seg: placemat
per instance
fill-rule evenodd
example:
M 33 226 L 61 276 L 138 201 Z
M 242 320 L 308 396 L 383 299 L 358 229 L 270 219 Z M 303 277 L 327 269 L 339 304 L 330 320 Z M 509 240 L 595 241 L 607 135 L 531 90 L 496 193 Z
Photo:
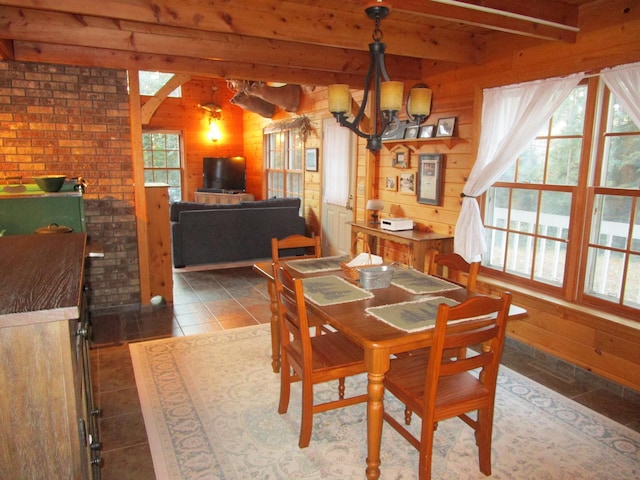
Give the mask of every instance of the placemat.
M 286 265 L 292 269 L 300 273 L 315 273 L 327 271 L 337 270 L 341 268 L 340 263 L 350 260 L 348 256 L 332 256 L 326 257 L 304 259 L 287 261 Z
M 463 287 L 431 275 L 425 274 L 416 270 L 408 268 L 403 268 L 395 271 L 392 280 L 392 284 L 408 291 L 414 294 L 431 294 L 459 289 Z
M 456 301 L 442 296 L 431 297 L 420 300 L 396 304 L 372 307 L 366 308 L 365 311 L 380 320 L 394 327 L 407 332 L 414 332 L 434 328 L 439 304 L 444 303 L 453 306 L 460 304 Z
M 373 294 L 348 282 L 341 278 L 334 275 L 326 275 L 328 276 L 312 277 L 302 279 L 306 298 L 312 302 L 320 306 L 325 306 L 362 300 L 373 297 Z

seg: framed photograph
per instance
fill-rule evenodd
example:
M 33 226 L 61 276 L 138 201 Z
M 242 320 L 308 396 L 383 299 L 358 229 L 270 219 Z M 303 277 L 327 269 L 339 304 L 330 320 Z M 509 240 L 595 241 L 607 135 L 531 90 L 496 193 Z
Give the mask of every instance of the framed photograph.
M 385 182 L 385 189 L 391 191 L 397 191 L 398 176 L 387 176 Z
M 305 148 L 305 167 L 306 171 L 310 171 L 317 172 L 318 170 L 318 148 Z
M 408 150 L 398 149 L 396 152 L 391 165 L 395 168 L 408 169 L 409 167 L 409 156 L 410 154 Z
M 408 194 L 415 195 L 415 172 L 410 173 L 404 173 L 399 176 L 399 192 L 402 194 Z
M 449 117 L 447 118 L 442 118 L 438 120 L 436 132 L 436 137 L 449 137 L 453 136 L 456 118 L 457 117 Z
M 414 139 L 418 137 L 418 132 L 419 128 L 416 124 L 416 126 L 409 126 L 405 128 L 404 134 L 404 138 L 407 139 Z
M 391 122 L 385 129 L 382 135 L 382 141 L 388 140 L 392 140 L 403 139 L 406 125 L 406 122 L 396 120 Z
M 418 203 L 432 205 L 441 205 L 442 194 L 443 190 L 443 156 L 440 154 L 420 154 L 418 164 L 418 184 L 417 199 Z
M 419 134 L 418 138 L 432 138 L 434 134 L 437 125 L 431 124 L 428 125 L 425 125 L 421 127 L 420 126 Z

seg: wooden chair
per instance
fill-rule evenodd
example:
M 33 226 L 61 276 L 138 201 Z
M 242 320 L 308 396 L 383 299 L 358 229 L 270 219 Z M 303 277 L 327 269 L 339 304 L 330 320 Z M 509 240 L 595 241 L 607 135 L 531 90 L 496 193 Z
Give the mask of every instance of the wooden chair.
M 510 293 L 504 293 L 501 298 L 485 296 L 476 296 L 459 305 L 452 307 L 443 304 L 439 306 L 434 333 L 434 341 L 428 355 L 407 356 L 393 360 L 384 381 L 385 388 L 422 418 L 420 438 L 415 437 L 386 410 L 383 418 L 419 451 L 419 480 L 431 479 L 431 466 L 434 432 L 439 421 L 457 416 L 474 429 L 479 458 L 480 471 L 486 475 L 491 475 L 491 446 L 495 392 L 499 365 L 504 343 L 506 321 L 511 299 Z M 466 358 L 449 359 L 443 352 L 447 349 L 470 348 L 476 347 Z M 477 410 L 476 420 L 467 414 Z M 462 322 L 449 323 L 461 319 L 469 319 Z M 480 369 L 479 375 L 471 372 L 476 369 Z
M 295 234 L 297 235 L 291 235 L 282 239 L 272 238 L 272 260 L 274 263 L 278 263 L 282 253 L 284 253 L 286 257 L 292 257 L 294 252 L 305 252 L 300 255 L 295 255 L 295 259 L 312 258 L 317 258 L 321 257 L 321 241 L 319 236 L 313 237 L 309 237 Z
M 281 415 L 287 412 L 290 398 L 290 387 L 292 382 L 302 381 L 302 415 L 299 442 L 299 447 L 304 448 L 309 445 L 313 423 L 313 414 L 367 401 L 367 394 L 345 398 L 345 377 L 366 372 L 362 349 L 339 332 L 326 332 L 320 335 L 311 336 L 304 296 L 302 281 L 298 278 L 292 278 L 289 272 L 276 264 L 275 273 L 276 289 L 278 301 L 280 324 L 282 335 L 282 357 L 280 398 L 278 411 Z M 324 403 L 314 404 L 313 392 L 314 385 L 334 380 L 339 380 L 338 399 Z
M 451 280 L 466 287 L 469 291 L 475 291 L 477 278 L 480 267 L 480 262 L 469 263 L 460 255 L 453 253 L 441 253 L 436 250 L 431 250 L 430 254 L 428 272 L 432 275 Z

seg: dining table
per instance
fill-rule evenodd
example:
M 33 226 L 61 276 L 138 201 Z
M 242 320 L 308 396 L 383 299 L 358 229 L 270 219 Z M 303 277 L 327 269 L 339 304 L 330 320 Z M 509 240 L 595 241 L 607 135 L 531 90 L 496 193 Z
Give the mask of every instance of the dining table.
M 477 294 L 461 286 L 445 282 L 441 289 L 440 279 L 405 267 L 396 270 L 388 287 L 365 290 L 341 270 L 344 259 L 337 257 L 323 257 L 315 260 L 284 260 L 280 263 L 295 277 L 303 279 L 307 309 L 314 317 L 344 334 L 363 349 L 367 375 L 367 440 L 366 479 L 376 479 L 380 477 L 380 458 L 384 405 L 384 378 L 393 355 L 427 347 L 432 344 L 435 312 L 439 303 L 460 303 Z M 274 264 L 269 261 L 255 263 L 253 270 L 266 279 L 271 303 L 272 366 L 275 373 L 280 369 L 280 333 L 274 277 Z M 509 314 L 509 320 L 526 317 L 526 309 L 512 305 Z M 419 318 L 426 311 L 433 312 L 432 318 L 423 321 Z M 323 299 L 311 298 L 307 292 L 317 292 Z M 397 308 L 415 308 L 398 315 Z M 343 295 L 335 288 L 349 290 L 349 295 Z M 403 284 L 397 279 L 409 279 Z M 308 268 L 319 264 L 319 268 Z M 422 285 L 432 285 L 428 289 Z

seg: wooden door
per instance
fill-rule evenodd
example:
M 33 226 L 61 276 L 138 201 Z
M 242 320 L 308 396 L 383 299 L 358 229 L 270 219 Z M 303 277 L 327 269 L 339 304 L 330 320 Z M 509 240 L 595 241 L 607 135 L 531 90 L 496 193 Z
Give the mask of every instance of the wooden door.
M 350 223 L 354 221 L 353 201 L 355 190 L 355 136 L 345 128 L 338 125 L 333 118 L 324 120 L 323 131 L 323 153 L 325 157 L 323 163 L 326 167 L 328 161 L 334 160 L 346 167 L 340 173 L 336 173 L 327 168 L 323 168 L 322 190 L 323 194 L 322 213 L 322 251 L 324 256 L 337 255 L 348 255 L 350 251 L 351 233 Z M 345 175 L 348 187 L 346 194 L 346 201 L 327 201 L 327 193 L 328 183 L 343 180 Z M 340 148 L 336 149 L 336 142 L 330 139 L 335 139 L 334 134 L 341 138 Z M 329 160 L 328 155 L 334 156 Z

